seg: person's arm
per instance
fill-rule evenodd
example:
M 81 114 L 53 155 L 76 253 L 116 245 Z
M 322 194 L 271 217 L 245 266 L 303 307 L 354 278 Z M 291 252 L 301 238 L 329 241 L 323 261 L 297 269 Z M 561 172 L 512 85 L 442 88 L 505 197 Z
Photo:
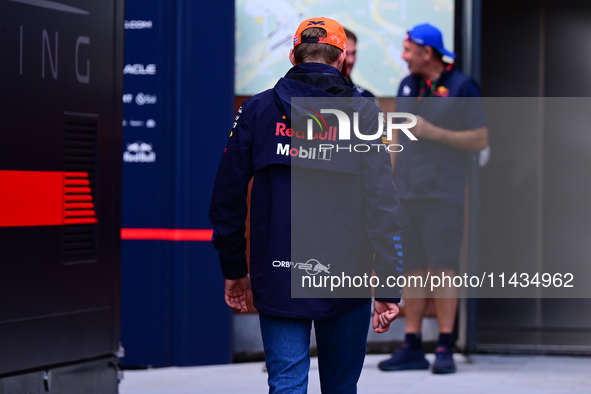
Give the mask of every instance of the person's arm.
M 398 153 L 394 148 L 390 153 L 390 157 L 392 169 L 392 174 L 393 176 L 395 172 L 396 160 Z M 392 140 L 388 140 L 388 144 L 398 144 L 399 140 L 398 130 L 393 130 L 392 135 Z
M 467 79 L 463 84 L 459 90 L 458 97 L 445 99 L 446 100 L 454 100 L 453 104 L 461 121 L 465 128 L 460 131 L 450 130 L 434 125 L 421 117 L 417 117 L 417 125 L 410 130 L 416 137 L 431 140 L 459 150 L 470 151 L 480 151 L 486 148 L 488 144 L 488 130 L 486 126 L 485 114 L 480 97 L 480 90 L 476 83 L 471 79 Z
M 409 130 L 420 140 L 424 139 L 433 141 L 459 150 L 468 151 L 479 151 L 485 149 L 488 144 L 488 130 L 486 126 L 486 119 L 484 110 L 480 96 L 480 90 L 476 82 L 468 78 L 464 82 L 458 91 L 457 97 L 441 98 L 433 98 L 430 100 L 452 100 L 453 105 L 449 116 L 459 117 L 462 127 L 460 131 L 446 129 L 434 124 L 417 115 L 417 125 Z
M 387 116 L 387 113 L 392 112 L 396 112 L 397 108 L 397 103 L 396 98 L 389 97 L 391 98 L 379 98 L 379 105 L 382 111 L 385 115 L 385 120 Z M 394 129 L 392 135 L 392 140 L 388 140 L 388 144 L 398 144 L 398 129 Z M 392 174 L 394 174 L 396 161 L 397 152 L 390 152 L 392 170 Z
M 218 250 L 222 273 L 226 279 L 225 290 L 225 300 L 229 306 L 242 312 L 246 312 L 246 302 L 252 298 L 246 256 L 245 222 L 247 214 L 247 206 L 246 202 L 249 182 L 253 175 L 252 158 L 252 136 L 246 112 L 241 107 L 236 120 L 220 163 L 216 177 L 209 214 L 210 220 L 214 228 L 214 234 L 212 240 L 214 248 Z
M 487 147 L 488 141 L 488 129 L 485 127 L 479 127 L 471 130 L 455 131 L 442 128 L 431 123 L 417 115 L 417 122 L 416 126 L 410 129 L 411 133 L 416 136 L 419 140 L 426 139 L 434 141 L 459 150 L 474 151 L 479 151 Z
M 375 255 L 373 268 L 382 285 L 375 288 L 374 320 L 374 332 L 382 333 L 387 331 L 390 323 L 395 319 L 398 313 L 397 304 L 400 300 L 400 289 L 387 286 L 387 277 L 396 277 L 400 274 L 402 267 L 399 263 L 401 252 L 401 245 L 400 236 L 402 229 L 399 220 L 400 207 L 395 186 L 393 182 L 389 155 L 382 149 L 367 152 L 363 154 L 361 174 L 364 200 L 364 218 L 366 234 L 373 247 Z

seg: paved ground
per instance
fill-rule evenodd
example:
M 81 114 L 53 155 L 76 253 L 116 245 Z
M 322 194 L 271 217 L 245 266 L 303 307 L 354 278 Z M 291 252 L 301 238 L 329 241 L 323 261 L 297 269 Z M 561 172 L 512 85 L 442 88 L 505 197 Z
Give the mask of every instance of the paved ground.
M 457 355 L 458 373 L 451 375 L 434 375 L 427 371 L 391 372 L 385 373 L 377 370 L 377 363 L 385 357 L 382 355 L 369 355 L 366 359 L 365 366 L 359 382 L 358 393 L 386 394 L 429 393 L 480 394 L 591 394 L 591 358 L 547 356 L 503 356 L 475 355 L 467 359 Z M 156 369 L 137 371 L 125 371 L 125 377 L 120 386 L 120 394 L 183 394 L 187 393 L 220 394 L 263 394 L 267 392 L 266 375 L 263 371 L 263 362 L 216 366 Z M 309 393 L 314 394 L 320 393 L 316 360 L 313 358 L 310 374 Z M 434 355 L 429 355 L 430 362 Z

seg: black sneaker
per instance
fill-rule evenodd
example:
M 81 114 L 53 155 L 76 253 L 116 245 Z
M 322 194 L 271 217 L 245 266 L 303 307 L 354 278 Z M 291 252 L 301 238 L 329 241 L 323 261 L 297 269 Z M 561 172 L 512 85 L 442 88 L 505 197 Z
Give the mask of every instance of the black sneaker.
M 444 346 L 440 346 L 436 348 L 435 354 L 436 358 L 433 365 L 432 372 L 435 374 L 441 374 L 456 373 L 456 367 L 453 358 L 453 352 L 448 348 Z
M 418 350 L 412 350 L 405 342 L 392 356 L 392 357 L 379 363 L 378 368 L 383 371 L 413 370 L 423 370 L 429 368 L 429 363 L 425 357 L 422 345 Z

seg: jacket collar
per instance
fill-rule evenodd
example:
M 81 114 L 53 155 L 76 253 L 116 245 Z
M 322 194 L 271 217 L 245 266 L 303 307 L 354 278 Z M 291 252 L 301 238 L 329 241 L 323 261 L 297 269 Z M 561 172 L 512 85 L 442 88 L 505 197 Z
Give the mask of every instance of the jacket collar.
M 347 81 L 340 71 L 334 67 L 323 63 L 303 63 L 295 66 L 290 69 L 284 77 L 287 78 L 308 84 L 319 88 L 323 90 L 329 90 L 327 89 L 334 86 L 347 87 L 349 85 Z

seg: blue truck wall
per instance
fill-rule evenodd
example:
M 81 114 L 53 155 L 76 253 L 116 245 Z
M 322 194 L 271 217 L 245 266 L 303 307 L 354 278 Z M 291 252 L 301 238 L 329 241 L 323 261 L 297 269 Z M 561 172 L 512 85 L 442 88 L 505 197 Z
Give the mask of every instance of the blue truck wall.
M 226 0 L 211 2 L 156 0 L 128 0 L 126 4 L 123 162 L 123 229 L 211 229 L 207 214 L 216 169 L 232 124 L 234 92 L 234 1 Z M 208 241 L 132 240 L 122 237 L 122 342 L 127 354 L 122 360 L 124 366 L 181 366 L 226 363 L 231 361 L 231 314 L 223 300 L 223 280 L 216 253 Z

